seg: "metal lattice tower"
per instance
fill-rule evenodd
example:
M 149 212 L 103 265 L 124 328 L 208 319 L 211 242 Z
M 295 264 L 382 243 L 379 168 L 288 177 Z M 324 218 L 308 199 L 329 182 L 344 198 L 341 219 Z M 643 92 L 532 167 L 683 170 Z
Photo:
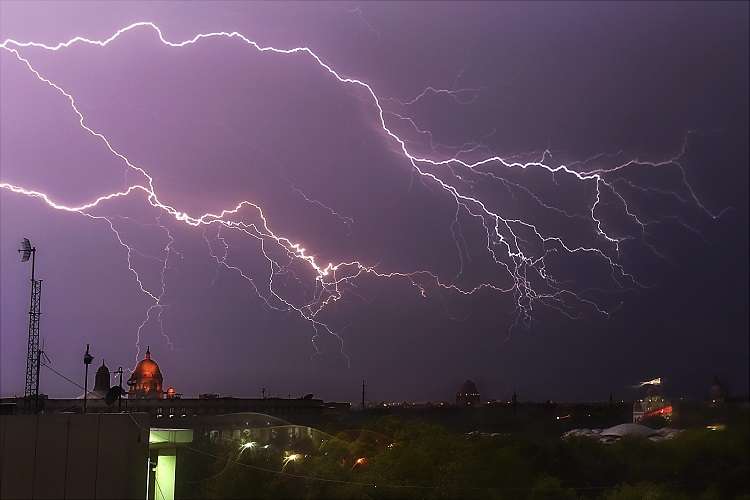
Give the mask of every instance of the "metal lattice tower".
M 34 397 L 35 401 L 35 405 L 38 404 L 40 353 L 39 345 L 41 306 L 41 290 L 42 280 L 35 279 L 35 258 L 36 248 L 32 246 L 29 240 L 25 238 L 21 244 L 22 248 L 18 250 L 21 255 L 22 262 L 26 262 L 31 258 L 32 265 L 31 272 L 31 288 L 28 333 L 28 339 L 26 369 L 26 380 L 24 396 L 28 398 Z
M 31 279 L 31 297 L 29 315 L 28 340 L 27 353 L 25 397 L 29 396 L 38 397 L 39 386 L 38 367 L 40 362 L 39 337 L 39 328 L 41 311 L 40 306 L 41 290 L 42 280 Z

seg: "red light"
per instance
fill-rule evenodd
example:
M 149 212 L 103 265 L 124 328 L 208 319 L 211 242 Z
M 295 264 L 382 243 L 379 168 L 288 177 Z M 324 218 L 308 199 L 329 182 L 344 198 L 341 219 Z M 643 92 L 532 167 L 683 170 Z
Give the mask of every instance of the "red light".
M 657 416 L 664 416 L 668 415 L 671 416 L 673 412 L 673 407 L 670 405 L 652 411 L 647 413 L 643 415 L 642 419 Z

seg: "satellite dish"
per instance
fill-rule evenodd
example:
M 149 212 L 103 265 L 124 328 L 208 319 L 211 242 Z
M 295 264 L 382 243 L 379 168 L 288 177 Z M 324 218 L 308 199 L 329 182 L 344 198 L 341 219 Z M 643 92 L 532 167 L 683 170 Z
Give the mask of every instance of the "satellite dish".
M 126 392 L 118 386 L 112 386 L 107 392 L 105 398 L 105 403 L 109 406 L 111 406 Z
M 21 249 L 18 250 L 21 255 L 21 261 L 24 262 L 28 261 L 30 259 L 32 252 L 32 247 L 28 238 L 24 238 L 21 243 Z

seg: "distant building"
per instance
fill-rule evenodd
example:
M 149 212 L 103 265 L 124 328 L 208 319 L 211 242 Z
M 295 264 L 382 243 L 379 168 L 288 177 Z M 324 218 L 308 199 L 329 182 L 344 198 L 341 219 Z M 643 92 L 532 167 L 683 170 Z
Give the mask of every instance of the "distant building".
M 110 372 L 108 368 L 102 360 L 102 365 L 98 369 L 95 376 L 95 381 L 94 392 L 101 395 L 102 398 L 105 397 L 110 388 Z
M 150 351 L 148 347 L 144 359 L 139 362 L 127 383 L 130 387 L 128 394 L 128 398 L 143 399 L 162 399 L 164 395 L 162 390 L 163 378 L 158 365 L 155 361 L 151 360 Z
M 662 394 L 662 378 L 658 378 L 639 384 L 638 387 L 645 388 L 647 394 L 643 398 L 635 401 L 633 405 L 633 423 L 637 423 L 646 421 L 651 418 L 660 417 L 668 421 L 673 417 L 673 407 L 670 401 L 664 398 Z
M 102 364 L 98 369 L 95 376 L 95 380 L 94 389 L 87 393 L 87 399 L 104 399 L 106 396 L 110 388 L 110 372 L 107 366 L 106 366 L 102 360 Z M 83 393 L 79 398 L 79 399 L 83 399 Z
M 712 384 L 709 390 L 709 404 L 712 406 L 718 406 L 722 404 L 726 401 L 728 392 L 725 385 L 722 383 L 718 377 L 714 377 Z
M 459 391 L 456 396 L 456 405 L 466 407 L 479 405 L 480 401 L 480 394 L 474 382 L 470 380 L 466 380 Z

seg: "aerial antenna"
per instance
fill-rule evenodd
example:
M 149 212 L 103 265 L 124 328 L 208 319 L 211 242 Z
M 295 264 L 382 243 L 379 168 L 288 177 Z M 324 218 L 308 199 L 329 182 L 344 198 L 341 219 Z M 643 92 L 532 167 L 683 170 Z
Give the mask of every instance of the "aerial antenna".
M 27 237 L 22 239 L 21 247 L 18 251 L 21 257 L 21 262 L 31 261 L 31 286 L 28 331 L 28 338 L 26 368 L 26 375 L 24 397 L 28 405 L 32 398 L 34 401 L 34 410 L 39 411 L 39 372 L 40 358 L 39 337 L 39 325 L 41 313 L 40 305 L 42 280 L 35 279 L 35 261 L 36 249 Z
M 83 360 L 85 367 L 84 387 L 83 408 L 83 413 L 85 414 L 87 410 L 87 402 L 88 390 L 87 386 L 88 380 L 88 367 L 92 362 L 94 358 L 89 351 L 89 344 L 86 345 L 86 351 L 84 355 Z
M 22 248 L 17 251 L 22 254 L 21 257 L 21 262 L 27 262 L 34 252 L 35 254 L 35 248 L 31 246 L 30 240 L 24 238 L 21 243 Z M 32 277 L 33 275 L 33 267 L 32 269 Z

